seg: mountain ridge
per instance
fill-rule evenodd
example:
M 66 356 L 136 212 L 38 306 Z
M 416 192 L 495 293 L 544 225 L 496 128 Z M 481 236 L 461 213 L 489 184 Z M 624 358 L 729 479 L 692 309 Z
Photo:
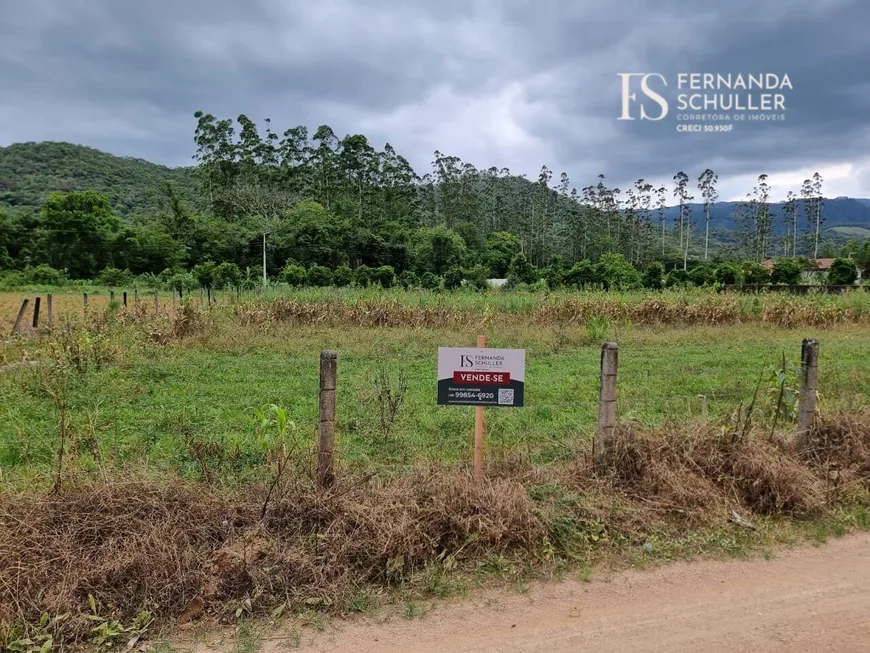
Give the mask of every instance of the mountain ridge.
M 870 230 L 870 200 L 860 198 L 838 197 L 836 198 L 823 198 L 823 213 L 824 219 L 823 228 L 827 230 L 840 227 L 858 227 Z M 717 202 L 711 208 L 711 228 L 724 229 L 730 231 L 737 231 L 738 210 L 742 202 Z M 774 219 L 774 228 L 777 233 L 785 231 L 783 219 L 785 202 L 770 202 L 769 207 Z M 704 225 L 704 205 L 699 203 L 689 203 L 692 210 L 692 219 L 696 225 Z M 807 218 L 800 200 L 798 206 L 798 219 L 799 229 L 806 227 Z M 679 206 L 672 206 L 667 208 L 667 217 L 669 222 L 679 218 Z

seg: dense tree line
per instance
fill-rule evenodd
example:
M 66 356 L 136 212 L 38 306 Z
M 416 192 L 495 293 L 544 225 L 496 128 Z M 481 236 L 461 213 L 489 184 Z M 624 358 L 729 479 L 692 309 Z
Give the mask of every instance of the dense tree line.
M 296 284 L 457 285 L 494 277 L 528 284 L 545 277 L 549 286 L 699 284 L 754 276 L 744 265 L 727 265 L 728 259 L 760 262 L 772 254 L 792 258 L 820 253 L 824 206 L 820 175 L 806 181 L 798 194 L 791 191 L 779 217 L 771 210 L 770 187 L 765 174 L 738 208 L 739 241 L 733 250 L 710 247 L 711 210 L 718 200 L 717 173 L 707 168 L 695 180 L 682 170 L 675 175 L 671 189 L 639 179 L 626 189 L 611 187 L 603 175 L 578 191 L 564 171 L 557 176 L 544 165 L 535 181 L 496 167 L 483 170 L 436 150 L 431 170 L 420 176 L 388 142 L 380 151 L 361 133 L 340 138 L 325 124 L 311 134 L 301 125 L 276 134 L 268 120 L 262 130 L 244 114 L 234 121 L 196 112 L 194 175 L 152 182 L 147 211 L 119 214 L 109 191 L 84 190 L 49 194 L 37 211 L 0 209 L 0 269 L 59 271 L 68 278 L 90 279 L 149 274 L 183 288 L 198 283 L 253 283 L 263 275 Z M 7 169 L 5 203 L 20 190 Z M 847 251 L 861 261 L 869 245 Z M 668 220 L 670 202 L 678 207 L 674 219 Z M 695 192 L 703 203 L 695 211 Z

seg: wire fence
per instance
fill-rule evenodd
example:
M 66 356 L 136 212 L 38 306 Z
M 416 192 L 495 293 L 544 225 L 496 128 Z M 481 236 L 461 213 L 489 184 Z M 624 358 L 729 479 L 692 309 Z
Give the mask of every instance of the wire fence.
M 0 465 L 7 468 L 31 464 L 50 465 L 57 456 L 62 428 L 68 454 L 86 459 L 138 460 L 157 466 L 197 467 L 195 448 L 208 444 L 214 456 L 239 466 L 253 466 L 267 459 L 270 449 L 289 439 L 298 443 L 301 451 L 311 451 L 316 444 L 319 421 L 319 353 L 284 355 L 259 351 L 216 354 L 212 351 L 190 352 L 184 361 L 161 356 L 106 366 L 94 373 L 70 376 L 60 387 L 33 365 L 0 374 L 0 383 L 9 400 L 0 412 Z M 437 353 L 342 354 L 339 348 L 336 399 L 336 457 L 345 465 L 402 467 L 422 459 L 459 460 L 470 457 L 475 412 L 466 406 L 437 406 Z M 683 365 L 629 346 L 620 351 L 617 393 L 618 420 L 638 421 L 653 426 L 697 420 L 726 420 L 752 402 L 756 424 L 795 427 L 801 361 L 798 346 L 783 360 L 781 353 L 735 348 L 731 357 L 704 358 L 705 351 L 681 352 L 681 360 L 703 358 L 703 364 Z M 520 453 L 541 464 L 575 456 L 596 430 L 600 386 L 599 353 L 596 347 L 527 350 L 525 407 L 486 410 L 487 458 L 505 458 Z M 823 360 L 819 367 L 820 405 L 822 410 L 867 408 L 870 392 L 870 373 L 857 361 Z M 293 423 L 290 431 L 276 432 L 274 406 Z M 758 359 L 758 365 L 744 365 L 750 354 Z
M 113 289 L 89 287 L 84 291 L 59 288 L 57 293 L 44 295 L 42 325 L 48 319 L 46 302 L 53 302 L 53 319 L 78 318 L 104 310 L 112 302 L 142 317 L 150 315 L 174 316 L 185 303 L 202 310 L 216 308 L 241 311 L 241 319 L 256 325 L 271 319 L 268 306 L 274 299 L 295 302 L 300 313 L 291 319 L 320 321 L 330 316 L 322 314 L 314 315 L 298 306 L 334 301 L 345 306 L 362 325 L 378 326 L 398 320 L 397 324 L 424 319 L 428 325 L 439 320 L 479 321 L 485 309 L 501 315 L 533 314 L 543 308 L 547 316 L 574 323 L 596 316 L 579 310 L 576 302 L 595 299 L 605 304 L 603 318 L 608 314 L 647 323 L 679 323 L 682 318 L 697 325 L 713 319 L 718 324 L 732 323 L 740 317 L 785 326 L 866 323 L 870 312 L 869 295 L 858 290 L 841 296 L 815 295 L 805 301 L 790 301 L 775 297 L 751 297 L 733 293 L 722 295 L 702 289 L 670 291 L 660 297 L 643 293 L 623 298 L 617 293 L 554 294 L 545 296 L 509 294 L 447 293 L 420 290 L 407 294 L 401 289 L 282 287 L 224 290 L 198 288 L 181 292 L 128 287 Z M 25 299 L 31 303 L 24 311 L 25 331 L 39 293 L 0 292 L 0 334 L 15 332 L 16 319 Z M 686 308 L 692 305 L 691 318 L 686 318 Z

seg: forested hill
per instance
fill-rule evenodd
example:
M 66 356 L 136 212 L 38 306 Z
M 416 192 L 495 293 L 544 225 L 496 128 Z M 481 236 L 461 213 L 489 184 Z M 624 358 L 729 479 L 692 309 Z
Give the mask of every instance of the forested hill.
M 0 203 L 11 207 L 38 208 L 52 191 L 94 190 L 107 195 L 116 213 L 123 217 L 154 212 L 159 207 L 161 183 L 169 181 L 176 185 L 187 202 L 196 207 L 204 206 L 204 201 L 200 198 L 194 168 L 171 168 L 140 159 L 117 156 L 84 146 L 60 142 L 29 142 L 0 147 Z M 824 229 L 841 228 L 843 233 L 854 231 L 855 235 L 870 236 L 870 200 L 840 197 L 824 201 Z M 711 212 L 711 229 L 718 231 L 735 231 L 740 228 L 735 219 L 739 212 L 738 202 L 715 202 Z M 703 214 L 703 204 L 691 204 L 694 220 L 701 221 Z M 783 203 L 770 204 L 771 211 L 777 218 L 782 215 Z M 668 208 L 668 220 L 671 224 L 678 216 L 678 206 Z M 782 230 L 777 219 L 775 231 Z
M 39 208 L 51 192 L 66 192 L 80 190 L 95 190 L 107 196 L 115 212 L 123 217 L 152 212 L 158 207 L 160 185 L 167 181 L 174 182 L 189 201 L 196 205 L 196 184 L 192 168 L 170 168 L 139 159 L 115 156 L 89 147 L 61 142 L 29 142 L 0 147 L 0 204 L 15 207 Z

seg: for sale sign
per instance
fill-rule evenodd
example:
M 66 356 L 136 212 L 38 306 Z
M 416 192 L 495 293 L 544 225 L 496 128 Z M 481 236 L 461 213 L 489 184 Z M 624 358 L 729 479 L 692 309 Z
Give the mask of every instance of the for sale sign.
M 477 405 L 507 407 L 522 407 L 524 399 L 525 350 L 508 349 L 470 348 L 447 348 L 441 347 L 438 356 L 438 391 L 437 404 L 442 405 Z

